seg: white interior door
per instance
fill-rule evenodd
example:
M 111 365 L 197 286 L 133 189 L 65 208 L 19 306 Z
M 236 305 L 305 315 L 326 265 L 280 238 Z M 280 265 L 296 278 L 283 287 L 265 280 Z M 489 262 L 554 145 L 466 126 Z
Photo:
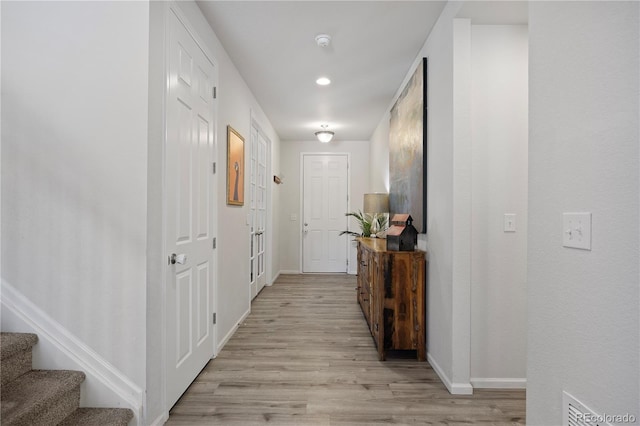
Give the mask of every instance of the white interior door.
M 257 207 L 256 211 L 257 225 L 257 272 L 256 276 L 257 284 L 257 292 L 259 293 L 266 284 L 265 262 L 266 258 L 266 250 L 267 214 L 267 143 L 259 132 L 258 139 L 257 184 Z
M 213 180 L 212 162 L 215 129 L 213 95 L 214 66 L 203 53 L 184 26 L 171 10 L 169 14 L 169 88 L 167 102 L 166 179 L 165 185 L 166 249 L 168 260 L 166 284 L 166 394 L 168 407 L 172 406 L 191 383 L 213 355 L 214 347 L 212 316 L 214 276 L 213 237 L 213 193 L 216 189 Z
M 348 155 L 316 155 L 304 154 L 303 159 L 303 235 L 302 239 L 303 251 L 303 272 L 347 272 L 347 248 L 348 240 L 346 235 L 339 236 L 340 232 L 347 229 L 347 218 L 345 214 L 348 208 Z
M 250 292 L 252 301 L 258 293 L 257 286 L 257 235 L 256 218 L 257 204 L 256 200 L 257 194 L 257 149 L 258 131 L 256 127 L 252 126 L 251 132 L 250 155 L 250 183 L 249 185 L 250 209 Z
M 265 263 L 267 211 L 267 142 L 256 127 L 252 125 L 251 140 L 251 152 L 250 165 L 251 175 L 250 179 L 251 215 L 251 225 L 250 278 L 251 294 L 252 300 L 262 289 L 266 283 Z

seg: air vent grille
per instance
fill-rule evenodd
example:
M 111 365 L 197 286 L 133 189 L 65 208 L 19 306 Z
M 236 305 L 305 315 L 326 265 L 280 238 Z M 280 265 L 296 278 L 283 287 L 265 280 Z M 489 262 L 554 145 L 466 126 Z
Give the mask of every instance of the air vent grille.
M 569 403 L 568 408 L 568 426 L 596 426 L 596 423 L 587 422 L 585 419 L 585 413 L 581 410 L 573 405 L 574 404 Z
M 610 424 L 606 422 L 602 422 L 596 421 L 602 416 L 599 416 L 567 392 L 563 392 L 563 426 L 610 426 Z

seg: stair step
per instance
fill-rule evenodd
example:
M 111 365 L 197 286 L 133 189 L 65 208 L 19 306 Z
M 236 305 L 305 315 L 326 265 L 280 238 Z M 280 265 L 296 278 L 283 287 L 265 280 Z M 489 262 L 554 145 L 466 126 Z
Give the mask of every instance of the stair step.
M 1 412 L 2 424 L 6 426 L 13 425 L 53 425 L 57 424 L 70 415 L 79 406 L 80 390 L 80 385 L 84 380 L 86 375 L 82 372 L 63 370 L 32 370 L 3 386 L 1 396 Z
M 133 417 L 133 413 L 130 409 L 114 408 L 79 408 L 57 426 L 127 426 L 129 422 Z
M 18 333 L 2 332 L 0 335 L 0 359 L 5 360 L 3 359 L 9 358 L 20 352 L 31 349 L 31 347 L 37 343 L 38 339 L 37 334 L 27 333 Z
M 1 361 L 0 370 L 0 383 L 4 385 L 31 370 L 32 366 L 32 347 L 38 340 L 37 335 L 28 333 L 6 333 L 0 333 L 0 357 Z

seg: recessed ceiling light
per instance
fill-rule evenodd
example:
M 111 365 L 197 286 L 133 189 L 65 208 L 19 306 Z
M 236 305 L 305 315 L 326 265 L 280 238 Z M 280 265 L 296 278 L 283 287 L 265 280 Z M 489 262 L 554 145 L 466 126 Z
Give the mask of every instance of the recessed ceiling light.
M 325 77 L 320 77 L 322 78 L 318 78 L 316 81 L 317 84 L 323 86 L 329 85 L 331 82 L 331 80 L 329 78 Z

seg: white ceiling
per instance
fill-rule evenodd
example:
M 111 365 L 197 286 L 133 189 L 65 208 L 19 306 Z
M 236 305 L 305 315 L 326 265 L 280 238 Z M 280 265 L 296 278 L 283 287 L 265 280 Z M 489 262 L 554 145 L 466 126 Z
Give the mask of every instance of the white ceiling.
M 375 128 L 392 101 L 446 2 L 442 1 L 201 1 L 196 2 L 265 112 L 282 140 L 312 140 L 321 123 L 327 123 L 336 134 L 336 140 L 369 140 Z M 323 49 L 316 45 L 315 35 L 327 32 L 332 38 L 331 46 Z M 317 86 L 315 80 L 322 75 L 332 79 L 332 85 L 324 87 Z

